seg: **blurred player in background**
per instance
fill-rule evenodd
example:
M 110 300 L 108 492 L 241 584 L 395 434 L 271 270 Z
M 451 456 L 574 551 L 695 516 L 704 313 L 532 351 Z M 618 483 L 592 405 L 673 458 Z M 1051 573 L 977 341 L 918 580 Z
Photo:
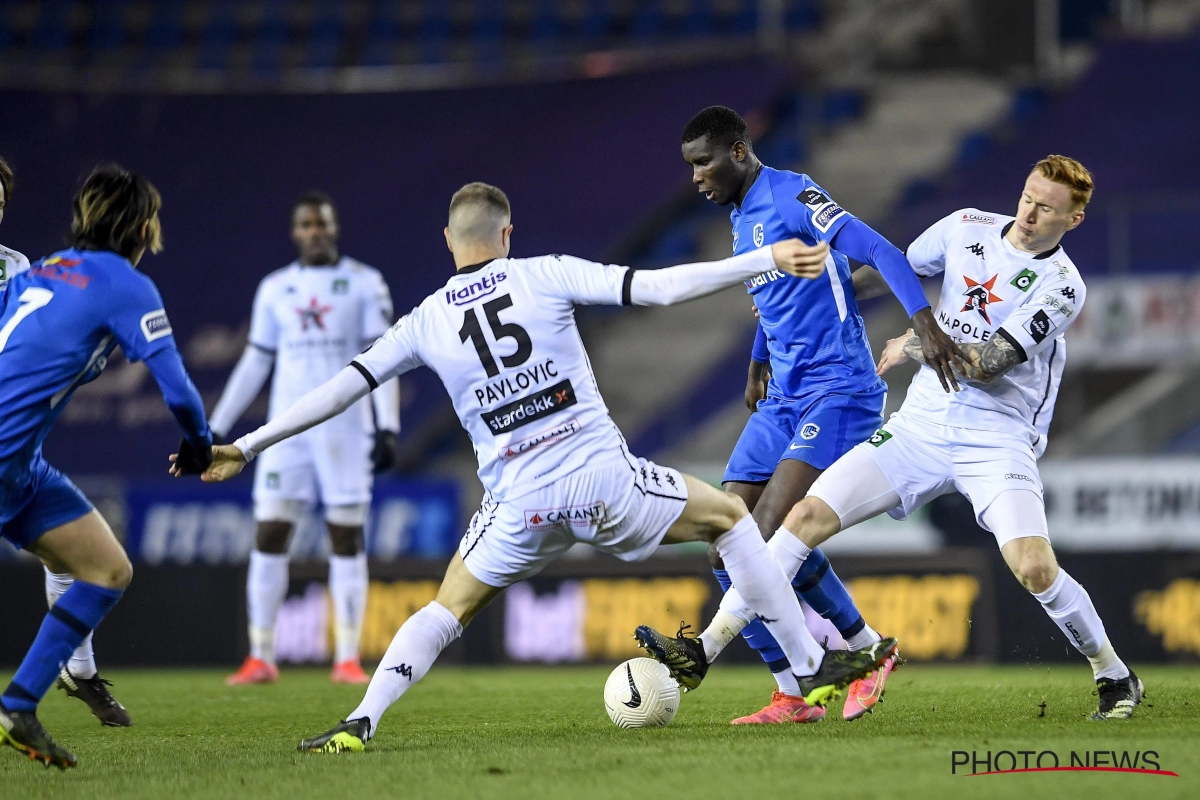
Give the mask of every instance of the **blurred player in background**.
M 0 536 L 38 556 L 53 573 L 74 578 L 53 604 L 20 667 L 0 698 L 0 740 L 34 759 L 63 768 L 76 765 L 76 757 L 56 744 L 37 720 L 36 707 L 56 679 L 84 683 L 69 673 L 71 656 L 116 604 L 132 577 L 132 565 L 107 523 L 69 479 L 45 461 L 41 451 L 43 441 L 75 390 L 98 376 L 118 344 L 130 362 L 144 360 L 184 433 L 179 456 L 183 475 L 204 470 L 211 461 L 211 436 L 200 397 L 186 372 L 157 288 L 136 266 L 146 251 L 161 251 L 160 194 L 147 180 L 118 166 L 96 168 L 75 197 L 69 248 L 44 259 L 10 281 L 0 322 Z M 88 681 L 107 694 L 97 674 Z
M 368 574 L 363 530 L 372 494 L 372 473 L 392 468 L 399 425 L 399 382 L 389 380 L 368 400 L 359 401 L 341 415 L 265 453 L 257 468 L 253 493 L 257 540 L 250 558 L 247 582 L 250 652 L 239 670 L 226 680 L 231 685 L 269 683 L 278 679 L 274 650 L 275 620 L 288 588 L 288 546 L 296 525 L 320 496 L 330 537 L 329 584 L 335 618 L 335 651 L 331 679 L 340 683 L 366 683 L 369 679 L 360 666 L 359 645 L 368 588 Z M 309 391 L 330 378 L 391 327 L 393 308 L 388 288 L 378 270 L 338 253 L 339 226 L 336 209 L 330 197 L 314 191 L 299 198 L 292 210 L 292 238 L 298 250 L 297 261 L 264 277 L 254 298 L 249 341 L 212 415 L 213 432 L 219 439 L 227 436 L 274 369 L 268 418 L 273 419 Z
M 955 351 L 953 343 L 936 325 L 918 278 L 898 249 L 839 205 L 807 175 L 767 167 L 756 158 L 747 125 L 733 109 L 715 105 L 698 113 L 682 131 L 682 154 L 701 193 L 718 205 L 732 204 L 733 248 L 735 255 L 795 236 L 808 244 L 829 243 L 825 275 L 813 280 L 800 280 L 773 270 L 745 281 L 760 318 L 745 395 L 752 414 L 730 458 L 722 486 L 745 500 L 766 538 L 770 538 L 792 506 L 805 496 L 813 481 L 842 454 L 871 435 L 881 425 L 886 386 L 877 375 L 857 305 L 847 256 L 877 268 L 911 317 L 929 361 L 947 386 L 954 380 L 948 364 Z M 865 648 L 881 638 L 865 621 L 824 554 L 817 551 L 796 576 L 793 586 L 805 603 L 834 624 L 851 649 Z M 686 688 L 698 687 L 710 662 L 742 628 L 733 620 L 719 615 L 699 638 L 668 637 L 643 626 L 636 635 L 650 653 L 667 665 Z M 757 650 L 779 683 L 770 704 L 755 714 L 734 720 L 734 724 L 812 722 L 824 718 L 825 710 L 804 704 L 781 650 L 760 622 L 745 628 L 746 641 Z M 849 687 L 842 716 L 852 720 L 870 711 L 882 695 L 896 656 L 871 676 Z M 714 573 L 724 590 L 731 584 L 718 556 L 709 549 Z M 775 547 L 788 542 L 776 536 Z
M 111 694 L 108 681 L 99 678 L 93 648 L 93 635 L 89 633 L 60 672 L 57 685 L 71 696 L 83 700 L 95 716 L 106 726 L 128 727 L 132 722 L 127 710 Z M 0 293 L 13 277 L 29 269 L 29 263 L 25 256 L 0 244 Z M 60 596 L 72 585 L 73 579 L 69 573 L 55 573 L 44 565 L 44 580 L 47 603 L 52 607 Z M 15 183 L 12 170 L 4 160 L 0 157 L 0 220 L 1 222 Z
M 808 497 L 789 513 L 780 534 L 798 556 L 784 570 L 794 571 L 809 550 L 840 531 L 882 513 L 901 519 L 939 495 L 958 490 L 972 502 L 978 524 L 993 534 L 1010 569 L 1092 667 L 1100 701 L 1092 720 L 1130 718 L 1145 693 L 1143 683 L 1116 654 L 1087 591 L 1057 564 L 1049 539 L 1037 458 L 1043 453 L 1066 357 L 1065 332 L 1083 307 L 1087 287 L 1060 243 L 1065 233 L 1081 225 L 1093 190 L 1093 177 L 1079 161 L 1052 154 L 1038 163 L 1025 182 L 1015 217 L 968 208 L 957 211 L 928 228 L 908 249 L 908 259 L 921 275 L 944 274 L 937 315 L 940 325 L 958 340 L 966 361 L 956 367 L 965 380 L 959 392 L 944 394 L 912 331 L 888 342 L 879 365 L 879 374 L 912 358 L 922 364 L 899 411 L 872 437 L 845 455 L 815 482 Z
M 507 197 L 496 187 L 474 182 L 453 195 L 445 236 L 458 273 L 396 324 L 371 349 L 275 419 L 229 446 L 213 448 L 217 461 L 203 479 L 216 482 L 236 475 L 253 457 L 353 405 L 381 383 L 425 364 L 439 375 L 474 446 L 486 495 L 448 568 L 435 600 L 411 616 L 397 632 L 358 707 L 333 729 L 299 744 L 301 751 L 358 752 L 376 734 L 382 714 L 430 669 L 440 652 L 462 633 L 463 627 L 506 587 L 536 574 L 579 541 L 630 562 L 645 559 L 662 543 L 706 541 L 716 545 L 737 585 L 781 643 L 810 702 L 819 703 L 852 680 L 867 675 L 896 649 L 894 638 L 856 652 L 822 650 L 805 626 L 799 603 L 741 499 L 678 472 L 630 454 L 599 393 L 575 324 L 576 305 L 667 305 L 706 295 L 775 268 L 810 277 L 821 274 L 828 247 L 788 240 L 719 262 L 645 271 L 602 265 L 568 256 L 510 259 L 511 213 Z

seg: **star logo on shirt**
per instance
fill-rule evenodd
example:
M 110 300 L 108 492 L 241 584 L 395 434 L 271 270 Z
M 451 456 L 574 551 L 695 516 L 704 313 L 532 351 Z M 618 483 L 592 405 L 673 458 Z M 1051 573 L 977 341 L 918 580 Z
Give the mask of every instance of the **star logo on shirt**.
M 325 330 L 324 322 L 323 318 L 325 314 L 332 310 L 332 306 L 325 306 L 321 305 L 317 297 L 313 296 L 308 306 L 294 309 L 299 314 L 302 327 L 302 331 L 307 332 L 311 322 L 318 330 Z
M 992 289 L 999 275 L 994 275 L 983 284 L 964 276 L 968 288 L 963 294 L 968 299 L 961 311 L 977 310 L 986 322 L 990 325 L 991 321 L 986 309 L 990 303 L 1002 302 L 1002 298 L 993 293 Z

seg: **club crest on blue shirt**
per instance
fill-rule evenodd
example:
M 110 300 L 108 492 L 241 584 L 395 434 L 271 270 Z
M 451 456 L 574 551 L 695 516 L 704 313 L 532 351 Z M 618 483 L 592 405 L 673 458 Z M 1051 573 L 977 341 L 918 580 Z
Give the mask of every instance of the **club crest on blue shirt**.
M 762 247 L 764 240 L 764 227 L 762 223 L 756 223 L 753 229 L 753 239 L 756 247 Z
M 819 433 L 820 429 L 818 425 L 814 423 L 807 423 L 801 428 L 800 437 L 806 441 L 814 439 Z

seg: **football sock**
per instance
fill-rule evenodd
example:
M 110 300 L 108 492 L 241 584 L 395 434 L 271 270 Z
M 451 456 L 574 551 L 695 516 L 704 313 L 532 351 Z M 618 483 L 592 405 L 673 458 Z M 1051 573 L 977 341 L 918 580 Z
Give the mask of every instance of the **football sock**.
M 97 670 L 92 643 L 93 635 L 89 633 L 72 655 L 67 666 L 71 674 L 78 678 L 89 679 L 95 677 Z M 45 575 L 45 589 L 48 606 L 52 607 L 60 596 L 72 585 L 74 579 L 69 573 L 59 574 L 53 573 L 48 568 L 43 567 Z
M 1056 578 L 1048 589 L 1034 595 L 1052 619 L 1081 653 L 1088 657 L 1097 678 L 1121 679 L 1129 675 L 1128 667 L 1118 658 L 1109 644 L 1105 653 L 1105 646 L 1108 642 L 1104 627 L 1086 590 L 1061 567 Z
M 4 707 L 11 711 L 33 711 L 54 682 L 62 665 L 68 661 L 72 653 L 115 605 L 124 592 L 120 589 L 111 589 L 76 580 L 57 600 L 46 615 L 35 639 L 11 682 L 0 697 Z
M 369 582 L 366 552 L 361 552 L 352 556 L 331 555 L 329 559 L 329 586 L 335 617 L 335 663 L 358 659 L 361 635 Z
M 368 716 L 371 727 L 371 737 L 375 736 L 380 719 L 385 711 L 426 674 L 442 650 L 462 634 L 462 627 L 455 615 L 435 600 L 410 617 L 398 630 L 373 676 L 362 701 L 356 709 L 346 716 L 347 721 Z
M 263 553 L 256 549 L 251 552 L 247 580 L 247 597 L 249 625 L 250 655 L 271 664 L 275 663 L 274 646 L 275 625 L 278 611 L 286 596 L 288 585 L 288 555 Z
M 820 549 L 814 549 L 805 554 L 792 581 L 792 586 L 800 597 L 818 614 L 831 622 L 846 641 L 851 650 L 859 650 L 880 640 L 880 636 L 867 625 L 846 588 L 833 569 L 828 559 Z M 787 535 L 781 544 L 796 552 L 809 549 L 794 536 Z M 785 563 L 779 551 L 773 548 L 773 552 L 781 563 Z M 772 539 L 772 544 L 786 532 L 781 530 Z
M 786 668 L 779 671 L 773 671 L 772 674 L 777 683 L 778 689 L 782 694 L 788 695 L 794 697 L 803 697 L 804 693 L 800 689 L 796 675 L 791 672 L 790 668 Z
M 811 675 L 818 669 L 823 658 L 823 651 L 806 627 L 798 599 L 760 534 L 757 524 L 748 513 L 728 531 L 715 539 L 714 544 L 736 589 L 751 611 L 762 620 L 784 653 L 793 671 L 799 675 Z M 722 606 L 735 592 L 732 588 L 722 601 Z

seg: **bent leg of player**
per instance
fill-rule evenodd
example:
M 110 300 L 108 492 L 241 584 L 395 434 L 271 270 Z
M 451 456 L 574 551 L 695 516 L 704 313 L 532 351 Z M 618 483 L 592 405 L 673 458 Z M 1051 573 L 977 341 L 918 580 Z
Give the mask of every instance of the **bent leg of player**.
M 1050 542 L 1042 497 L 1039 492 L 1021 489 L 1010 490 L 998 494 L 980 516 L 980 522 L 995 535 L 1007 564 L 1021 583 L 1038 601 L 1067 638 L 1090 661 L 1100 697 L 1099 708 L 1092 716 L 1093 720 L 1130 718 L 1145 692 L 1143 683 L 1117 655 L 1087 591 L 1057 563 Z
M 333 683 L 366 684 L 370 680 L 361 667 L 359 650 L 369 584 L 367 555 L 363 547 L 363 529 L 368 507 L 367 503 L 327 506 L 327 520 L 331 541 L 331 553 L 329 559 L 329 589 L 335 617 L 335 653 L 331 676 Z
M 58 688 L 64 690 L 69 696 L 78 698 L 85 702 L 93 714 L 103 725 L 113 727 L 126 727 L 132 724 L 131 718 L 123 705 L 115 699 L 109 689 L 111 683 L 98 675 L 92 644 L 93 637 L 90 632 L 72 655 L 68 663 L 61 668 L 57 682 Z M 74 578 L 68 573 L 54 573 L 44 566 L 46 595 L 48 606 L 53 607 L 57 601 L 73 584 Z
M 35 639 L 13 678 L 0 696 L 0 741 L 36 760 L 64 768 L 76 765 L 75 757 L 55 743 L 36 718 L 37 705 L 58 677 L 60 668 L 117 603 L 132 578 L 132 568 L 125 553 L 105 521 L 68 479 L 43 462 L 35 475 L 37 486 L 30 501 L 14 514 L 8 514 L 0 533 L 15 545 L 32 551 L 55 573 L 69 573 L 76 579 L 47 613 Z

